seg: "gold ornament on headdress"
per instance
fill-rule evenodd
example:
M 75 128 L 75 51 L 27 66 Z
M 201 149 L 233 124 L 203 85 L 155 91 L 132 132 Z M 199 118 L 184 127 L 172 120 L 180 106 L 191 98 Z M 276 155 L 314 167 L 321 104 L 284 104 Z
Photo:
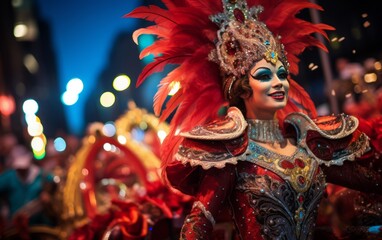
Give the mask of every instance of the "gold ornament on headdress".
M 212 21 L 220 26 L 218 33 L 218 40 L 216 44 L 216 49 L 211 52 L 209 59 L 219 64 L 223 75 L 232 75 L 236 77 L 240 77 L 246 74 L 255 63 L 263 58 L 274 65 L 279 59 L 288 70 L 289 64 L 285 55 L 284 47 L 279 41 L 279 37 L 274 37 L 264 23 L 258 20 L 258 16 L 263 10 L 262 6 L 253 7 L 249 9 L 246 0 L 223 0 L 224 12 L 209 17 Z

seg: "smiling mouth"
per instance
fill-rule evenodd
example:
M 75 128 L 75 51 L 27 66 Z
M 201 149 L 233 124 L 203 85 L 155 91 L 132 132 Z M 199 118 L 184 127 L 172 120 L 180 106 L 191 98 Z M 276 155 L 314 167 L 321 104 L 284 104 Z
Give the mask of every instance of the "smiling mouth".
M 285 96 L 285 92 L 281 91 L 277 91 L 279 92 L 275 92 L 267 95 L 269 96 L 276 100 L 284 100 Z

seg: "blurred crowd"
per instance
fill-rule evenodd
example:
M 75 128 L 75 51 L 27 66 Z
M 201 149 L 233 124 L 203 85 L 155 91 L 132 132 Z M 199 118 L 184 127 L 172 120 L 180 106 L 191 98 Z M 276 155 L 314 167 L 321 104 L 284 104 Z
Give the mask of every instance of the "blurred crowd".
M 335 82 L 334 80 L 334 90 L 341 112 L 361 118 L 368 119 L 378 117 L 382 115 L 382 63 L 374 58 L 365 59 L 362 63 L 356 62 L 352 62 L 344 57 L 336 60 L 336 64 L 338 76 Z
M 60 225 L 59 206 L 56 201 L 57 194 L 62 180 L 65 176 L 66 169 L 70 163 L 69 158 L 78 148 L 80 142 L 74 137 L 67 137 L 68 146 L 66 151 L 59 152 L 54 149 L 53 140 L 48 140 L 47 149 L 45 157 L 41 160 L 36 159 L 30 146 L 28 139 L 10 132 L 5 132 L 0 135 L 0 220 L 0 239 L 8 234 L 18 236 L 15 238 L 24 239 L 31 239 L 28 229 L 33 226 L 44 226 L 53 228 Z M 11 232 L 23 233 L 20 235 Z

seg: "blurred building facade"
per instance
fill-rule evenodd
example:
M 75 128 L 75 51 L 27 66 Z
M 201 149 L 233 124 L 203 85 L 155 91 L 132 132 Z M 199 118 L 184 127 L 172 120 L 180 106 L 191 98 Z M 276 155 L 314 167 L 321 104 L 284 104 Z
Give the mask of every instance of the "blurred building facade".
M 22 105 L 25 100 L 32 98 L 38 103 L 39 107 L 37 114 L 44 127 L 44 133 L 49 137 L 53 137 L 58 129 L 66 130 L 66 125 L 59 92 L 58 81 L 58 70 L 55 53 L 53 47 L 49 24 L 40 19 L 38 10 L 33 0 L 2 0 L 0 6 L 0 95 L 9 96 L 14 100 L 14 108 L 12 113 L 1 113 L 2 120 L 0 127 L 1 132 L 11 131 L 16 133 L 22 135 L 25 128 L 25 119 L 22 110 Z M 8 103 L 1 101 L 0 105 L 4 107 Z

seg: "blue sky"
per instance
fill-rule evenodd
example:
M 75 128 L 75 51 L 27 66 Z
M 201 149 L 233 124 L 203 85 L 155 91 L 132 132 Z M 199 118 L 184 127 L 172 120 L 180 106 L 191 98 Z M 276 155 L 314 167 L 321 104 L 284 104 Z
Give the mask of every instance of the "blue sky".
M 65 91 L 67 82 L 73 78 L 80 78 L 84 83 L 84 89 L 80 96 L 79 101 L 74 105 L 65 107 L 65 114 L 67 119 L 70 132 L 77 134 L 82 134 L 85 127 L 83 116 L 84 106 L 86 99 L 95 87 L 96 79 L 105 63 L 108 57 L 112 42 L 117 34 L 122 31 L 131 31 L 136 28 L 136 20 L 132 19 L 123 18 L 123 15 L 129 12 L 139 5 L 142 4 L 140 0 L 42 0 L 36 0 L 40 13 L 41 17 L 50 24 L 53 44 L 57 59 L 60 85 L 59 85 L 61 94 Z

